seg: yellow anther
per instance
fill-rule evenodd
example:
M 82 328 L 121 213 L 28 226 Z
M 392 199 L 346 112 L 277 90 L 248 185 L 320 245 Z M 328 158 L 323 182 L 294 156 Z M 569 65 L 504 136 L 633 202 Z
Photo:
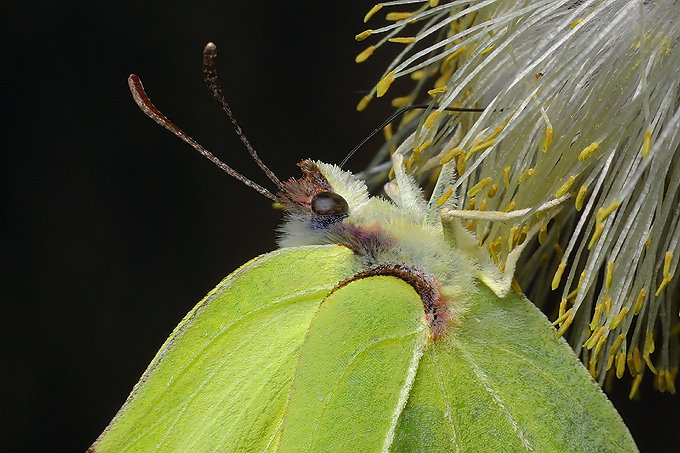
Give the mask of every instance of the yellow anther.
M 392 123 L 388 123 L 383 129 L 383 130 L 385 141 L 389 141 L 393 136 Z
M 377 97 L 382 97 L 388 89 L 395 79 L 394 77 L 395 73 L 394 71 L 390 71 L 377 85 Z
M 446 86 L 442 86 L 442 87 L 432 89 L 427 91 L 428 94 L 433 97 L 439 94 L 443 93 L 447 91 L 447 87 Z
M 434 7 L 438 6 L 439 2 L 439 0 L 429 0 L 429 3 L 430 7 Z
M 674 255 L 670 252 L 666 252 L 665 254 L 663 271 L 663 275 L 665 276 L 669 276 L 670 274 L 670 270 L 672 262 L 673 256 Z
M 576 26 L 582 22 L 583 18 L 580 18 L 570 24 L 570 29 L 572 29 L 576 27 Z
M 566 307 L 568 300 L 566 299 L 562 299 L 560 302 L 559 306 L 558 319 L 563 316 L 566 311 Z
M 658 390 L 662 393 L 666 391 L 665 379 L 666 371 L 664 370 L 659 370 L 656 377 L 656 386 Z
M 509 166 L 507 167 L 505 167 L 503 171 L 504 172 L 503 183 L 504 181 L 504 186 L 507 190 L 509 187 L 509 177 L 511 169 Z
M 487 140 L 476 145 L 471 148 L 468 155 L 468 160 L 471 155 L 472 155 L 480 151 L 490 147 L 494 145 L 496 140 L 492 139 L 491 140 Z
M 411 12 L 389 12 L 388 14 L 387 12 L 385 19 L 388 21 L 397 21 L 404 20 L 409 18 L 414 14 Z
M 447 152 L 445 156 L 441 158 L 440 162 L 442 165 L 447 163 L 453 159 L 462 151 L 461 149 L 456 147 Z
M 608 317 L 610 315 L 612 300 L 612 299 L 609 295 L 608 290 L 603 297 L 603 301 L 602 303 Z
M 614 211 L 620 206 L 620 202 L 614 202 L 605 208 L 599 208 L 597 212 L 596 219 L 597 223 L 601 223 Z
M 507 244 L 508 249 L 512 249 L 514 245 L 515 235 L 518 229 L 518 227 L 512 227 L 510 230 L 508 237 Z
M 669 275 L 664 277 L 656 292 L 655 291 L 655 296 L 657 296 L 657 298 L 670 282 L 672 278 L 673 277 Z
M 393 180 L 395 176 L 395 174 L 394 167 L 390 167 L 390 170 L 388 174 L 388 178 L 389 180 Z
M 552 290 L 555 290 L 559 286 L 562 275 L 566 267 L 566 263 L 561 263 L 558 267 L 553 277 L 551 286 Z
M 402 107 L 410 101 L 411 97 L 412 96 L 404 96 L 402 97 L 397 97 L 392 99 L 391 104 L 392 106 L 396 108 L 400 108 Z
M 627 336 L 623 333 L 617 336 L 617 337 L 612 344 L 612 345 L 609 351 L 609 355 L 614 356 L 616 355 L 618 351 L 626 337 Z
M 634 315 L 638 315 L 643 307 L 647 292 L 647 288 L 642 288 L 639 293 L 636 300 L 633 310 Z
M 673 370 L 671 370 L 665 373 L 665 384 L 667 391 L 671 393 L 671 394 L 675 394 L 676 392 L 674 381 L 677 374 L 677 369 Z
M 643 354 L 643 357 L 645 362 L 650 370 L 653 374 L 657 374 L 658 373 L 655 367 L 652 362 L 649 354 Z
M 457 171 L 460 176 L 464 173 L 466 164 L 466 152 L 463 150 L 461 150 L 457 157 Z
M 489 251 L 493 259 L 496 264 L 498 263 L 498 254 L 496 248 L 499 244 L 494 241 L 488 244 Z
M 473 233 L 475 233 L 476 230 L 475 223 L 474 221 L 470 220 L 466 226 L 466 229 Z
M 631 389 L 629 393 L 629 399 L 634 399 L 638 397 L 639 397 L 639 387 L 641 383 L 642 379 L 642 375 L 637 375 L 634 379 L 631 385 Z
M 480 192 L 491 182 L 491 178 L 489 177 L 485 177 L 468 190 L 467 194 L 470 198 L 476 195 Z
M 516 205 L 514 200 L 511 200 L 511 201 L 508 205 L 503 211 L 505 212 L 509 212 L 513 210 L 514 209 Z
M 481 51 L 481 55 L 485 55 L 489 53 L 493 50 L 494 46 L 492 45 L 488 47 Z
M 375 46 L 371 45 L 372 46 L 369 46 L 361 52 L 355 57 L 355 62 L 358 63 L 364 62 L 367 59 L 373 54 L 375 50 Z
M 607 265 L 606 273 L 605 282 L 607 288 L 610 288 L 612 283 L 614 268 L 614 261 L 610 261 Z
M 413 37 L 395 37 L 393 38 L 389 38 L 388 41 L 393 43 L 404 44 L 411 44 L 415 42 L 417 38 Z
M 423 69 L 412 72 L 410 75 L 410 78 L 415 81 L 418 81 L 422 79 L 426 76 L 426 70 Z
M 441 112 L 436 110 L 432 112 L 431 112 L 425 120 L 424 123 L 424 127 L 429 129 L 430 128 L 431 128 L 435 120 L 437 119 Z
M 553 246 L 553 250 L 554 250 L 559 260 L 562 260 L 564 253 L 559 243 L 555 243 Z
M 587 271 L 583 270 L 579 277 L 579 281 L 577 287 L 577 289 L 581 289 L 580 288 L 586 276 L 586 272 Z
M 595 328 L 599 325 L 599 321 L 602 309 L 602 304 L 598 304 L 595 308 L 591 322 L 589 325 L 591 331 L 595 330 Z
M 368 29 L 356 35 L 355 38 L 356 41 L 362 41 L 369 37 L 372 33 L 373 31 L 370 29 Z
M 417 154 L 419 154 L 431 145 L 431 140 L 427 140 L 424 142 L 413 151 Z
M 468 209 L 471 210 L 475 210 L 476 206 L 476 199 L 473 197 L 468 200 Z
M 450 54 L 445 57 L 444 62 L 445 63 L 449 63 L 453 60 L 458 56 L 467 50 L 467 46 L 462 46 Z
M 607 380 L 605 384 L 605 389 L 609 392 L 612 387 L 613 382 L 609 380 L 614 376 L 613 369 L 612 372 L 608 373 L 607 376 Z M 607 361 L 606 370 L 609 372 L 613 364 L 615 357 L 614 355 L 609 355 Z
M 645 135 L 643 141 L 642 150 L 642 154 L 643 158 L 647 156 L 651 148 L 651 130 L 647 129 L 649 130 L 646 130 Z
M 575 179 L 575 177 L 574 176 L 570 176 L 564 184 L 557 190 L 555 194 L 555 198 L 559 198 L 566 194 L 573 183 Z
M 480 204 L 480 209 L 481 211 L 485 211 L 487 208 L 487 200 L 485 199 L 484 198 Z
M 632 376 L 636 376 L 643 368 L 641 356 L 639 348 L 635 347 L 632 352 L 628 354 L 628 367 L 630 372 Z
M 272 208 L 276 210 L 283 210 L 285 209 L 284 205 L 278 202 L 274 202 L 273 204 L 272 202 Z
M 437 88 L 445 86 L 447 81 L 451 78 L 452 74 L 452 71 L 448 70 L 449 71 L 446 71 L 436 80 L 434 84 L 434 88 Z
M 626 352 L 622 352 L 616 355 L 616 375 L 618 379 L 622 378 L 625 371 L 626 361 Z
M 623 307 L 620 311 L 612 320 L 610 324 L 609 329 L 612 330 L 618 327 L 623 320 L 626 314 L 628 313 L 629 309 L 628 307 Z
M 490 188 L 488 192 L 487 193 L 488 198 L 493 198 L 497 192 L 498 186 L 498 184 L 494 183 Z
M 566 319 L 563 322 L 560 327 L 555 334 L 556 338 L 560 337 L 564 334 L 571 324 L 573 320 L 573 316 L 572 309 L 571 307 L 565 314 L 567 315 Z
M 546 243 L 547 237 L 547 223 L 543 223 L 540 228 L 538 235 L 538 239 L 540 244 L 542 245 Z
M 372 9 L 365 15 L 364 19 L 364 23 L 368 22 L 373 16 L 375 14 L 383 7 L 383 4 L 379 3 L 372 7 Z
M 579 161 L 584 161 L 590 157 L 598 148 L 599 145 L 595 142 L 593 142 L 588 146 L 586 147 L 579 153 L 578 158 Z
M 530 168 L 526 170 L 526 171 L 522 173 L 518 179 L 518 184 L 523 182 L 532 176 L 534 172 L 534 168 Z
M 648 330 L 646 332 L 645 344 L 644 349 L 644 354 L 642 355 L 648 355 L 654 352 L 655 351 L 655 347 L 654 338 L 653 332 L 652 332 Z
M 597 223 L 595 229 L 595 230 L 588 245 L 588 249 L 590 250 L 597 241 L 601 235 L 604 229 L 604 225 L 600 223 Z
M 607 339 L 606 335 L 602 335 L 597 342 L 596 346 L 595 344 L 595 349 L 592 356 L 591 361 L 593 358 L 597 360 L 601 351 L 605 344 Z
M 579 190 L 577 196 L 576 195 L 575 206 L 577 211 L 580 211 L 583 207 L 584 200 L 587 193 L 587 187 L 584 185 L 582 185 Z
M 553 133 L 553 129 L 551 125 L 547 125 L 545 132 L 545 137 L 541 147 L 541 151 L 545 153 L 548 149 L 552 141 Z
M 372 99 L 372 95 L 365 95 L 359 102 L 356 107 L 356 110 L 360 112 L 364 110 Z
M 524 226 L 520 232 L 520 234 L 517 240 L 517 244 L 521 244 L 526 240 L 528 232 L 528 227 L 526 226 Z
M 404 158 L 404 163 L 406 171 L 407 172 L 409 172 L 414 162 L 414 158 L 413 155 L 412 155 L 405 159 Z
M 450 188 L 445 192 L 445 193 L 436 200 L 435 204 L 439 207 L 443 205 L 449 198 L 452 194 L 454 189 Z
M 567 296 L 567 300 L 570 300 L 575 299 L 579 291 L 579 290 L 578 286 L 577 288 L 571 291 Z
M 648 330 L 645 339 L 645 348 L 642 356 L 645 360 L 645 362 L 649 368 L 652 372 L 652 373 L 657 374 L 656 369 L 652 363 L 652 360 L 650 356 L 654 351 L 655 346 L 654 345 L 654 335 Z

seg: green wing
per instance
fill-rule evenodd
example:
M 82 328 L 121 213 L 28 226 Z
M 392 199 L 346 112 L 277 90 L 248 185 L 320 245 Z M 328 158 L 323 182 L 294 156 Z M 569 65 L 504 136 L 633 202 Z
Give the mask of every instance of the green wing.
M 164 344 L 115 418 L 91 448 L 96 452 L 186 451 L 263 451 L 273 443 L 279 430 L 300 347 L 310 322 L 320 303 L 336 283 L 352 275 L 352 252 L 345 247 L 321 246 L 280 250 L 260 257 L 248 263 L 229 276 L 189 313 Z
M 379 451 L 390 445 L 399 416 L 406 402 L 421 357 L 429 335 L 421 299 L 411 286 L 397 278 L 380 276 L 356 280 L 332 293 L 322 304 L 312 323 L 301 352 L 284 422 L 279 451 L 284 452 L 318 451 L 322 452 Z
M 96 451 L 259 451 L 299 452 L 303 451 L 506 452 L 636 451 L 636 447 L 620 417 L 563 340 L 556 339 L 547 319 L 527 299 L 513 294 L 501 300 L 483 285 L 467 299 L 468 312 L 447 338 L 430 341 L 420 298 L 408 284 L 394 277 L 373 277 L 355 280 L 331 292 L 336 284 L 354 274 L 352 251 L 338 245 L 279 250 L 252 261 L 233 273 L 191 311 L 168 339 L 116 417 L 91 448 Z
M 481 284 L 479 291 L 469 297 L 470 309 L 460 327 L 446 341 L 430 344 L 422 358 L 407 406 L 402 414 L 392 451 L 461 452 L 524 452 L 637 452 L 634 441 L 617 412 L 566 343 L 555 337 L 555 332 L 543 314 L 524 297 L 513 294 L 501 299 Z

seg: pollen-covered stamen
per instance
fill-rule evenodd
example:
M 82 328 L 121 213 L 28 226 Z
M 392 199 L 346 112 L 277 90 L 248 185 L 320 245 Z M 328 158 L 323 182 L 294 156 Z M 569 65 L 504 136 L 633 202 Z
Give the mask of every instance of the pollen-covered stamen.
M 452 319 L 447 302 L 441 294 L 439 282 L 432 276 L 418 269 L 400 264 L 383 264 L 365 270 L 339 283 L 333 290 L 334 291 L 352 282 L 353 281 L 374 276 L 393 276 L 401 279 L 413 287 L 422 299 L 426 319 L 430 327 L 430 338 L 433 340 L 443 337 L 451 327 Z

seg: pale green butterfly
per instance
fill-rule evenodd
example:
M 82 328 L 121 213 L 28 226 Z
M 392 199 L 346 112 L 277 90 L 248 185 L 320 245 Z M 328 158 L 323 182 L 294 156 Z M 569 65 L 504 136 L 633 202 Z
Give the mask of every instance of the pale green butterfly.
M 176 327 L 110 424 L 89 451 L 293 451 L 409 451 L 443 452 L 524 451 L 549 452 L 636 451 L 634 442 L 616 411 L 565 342 L 557 337 L 546 317 L 524 297 L 488 274 L 474 239 L 455 221 L 440 221 L 437 203 L 426 201 L 414 180 L 405 172 L 398 152 L 393 158 L 396 179 L 388 192 L 392 200 L 369 196 L 364 182 L 336 166 L 309 160 L 300 163 L 304 177 L 282 183 L 261 162 L 236 123 L 216 81 L 216 47 L 209 43 L 204 50 L 204 73 L 208 86 L 227 112 L 256 161 L 280 190 L 277 196 L 232 170 L 177 128 L 152 105 L 136 75 L 128 80 L 136 101 L 148 115 L 199 150 L 226 171 L 286 208 L 278 250 L 249 261 L 222 281 Z

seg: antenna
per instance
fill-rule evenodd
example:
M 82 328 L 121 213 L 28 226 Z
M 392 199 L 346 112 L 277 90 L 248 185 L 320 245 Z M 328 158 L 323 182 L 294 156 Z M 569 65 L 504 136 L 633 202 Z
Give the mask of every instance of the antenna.
M 258 156 L 256 151 L 243 132 L 224 96 L 221 87 L 218 77 L 216 66 L 217 54 L 217 48 L 214 43 L 208 42 L 205 46 L 203 52 L 203 62 L 202 67 L 204 80 L 213 97 L 220 105 L 231 121 L 234 130 L 245 146 L 252 158 L 269 179 L 273 182 L 282 193 L 286 193 L 285 187 L 272 171 L 268 168 Z
M 173 123 L 154 106 L 145 92 L 140 78 L 136 74 L 131 74 L 128 78 L 128 85 L 132 94 L 133 98 L 138 106 L 146 115 L 171 132 L 176 136 L 188 144 L 201 154 L 212 162 L 226 173 L 275 202 L 279 202 L 279 198 L 260 185 L 242 175 L 223 162 L 197 142 Z M 243 141 L 245 138 L 239 128 L 237 132 Z M 235 120 L 230 116 L 235 124 Z
M 341 169 L 345 165 L 350 158 L 367 142 L 376 134 L 379 132 L 396 118 L 409 110 L 420 109 L 427 109 L 430 105 L 412 105 L 403 108 L 397 111 L 390 116 L 381 125 L 376 128 L 357 145 L 349 152 L 340 164 Z M 483 112 L 484 108 L 468 108 L 448 107 L 443 110 L 459 112 Z

